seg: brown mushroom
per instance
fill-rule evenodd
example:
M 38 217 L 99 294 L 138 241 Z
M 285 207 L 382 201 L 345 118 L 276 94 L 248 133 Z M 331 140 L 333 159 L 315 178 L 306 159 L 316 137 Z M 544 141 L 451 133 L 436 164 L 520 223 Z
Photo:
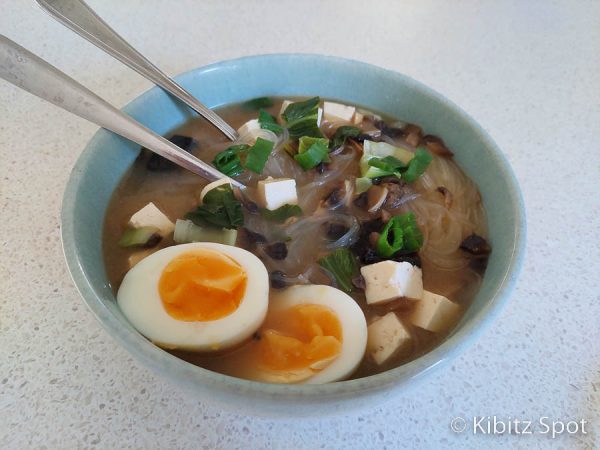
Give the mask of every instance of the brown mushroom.
M 372 186 L 367 192 L 367 208 L 368 212 L 373 213 L 377 212 L 381 208 L 385 202 L 388 195 L 388 189 L 384 186 Z
M 449 150 L 442 139 L 434 135 L 427 135 L 423 137 L 423 141 L 428 150 L 437 155 L 445 157 L 453 157 L 453 152 Z
M 475 256 L 481 257 L 482 256 L 487 256 L 491 252 L 491 248 L 487 241 L 482 237 L 474 233 L 473 233 L 464 239 L 460 246 L 461 249 Z
M 403 130 L 404 134 L 406 135 L 405 139 L 408 144 L 415 147 L 419 145 L 419 144 L 423 135 L 421 127 L 414 124 L 407 124 Z
M 392 209 L 399 207 L 402 203 L 406 202 L 404 197 L 410 192 L 406 184 L 400 180 L 400 184 L 394 180 L 393 182 L 387 182 L 382 185 L 387 188 L 389 192 L 387 198 L 385 202 L 385 207 Z

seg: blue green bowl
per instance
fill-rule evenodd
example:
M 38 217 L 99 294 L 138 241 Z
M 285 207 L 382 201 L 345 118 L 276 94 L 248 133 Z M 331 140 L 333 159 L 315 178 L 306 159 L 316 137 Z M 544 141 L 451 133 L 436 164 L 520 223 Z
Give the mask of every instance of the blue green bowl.
M 420 124 L 428 133 L 441 136 L 454 151 L 456 161 L 479 186 L 488 216 L 490 239 L 493 249 L 481 289 L 459 325 L 443 343 L 430 352 L 403 366 L 365 378 L 322 385 L 277 385 L 252 382 L 215 373 L 190 364 L 158 348 L 136 331 L 121 314 L 108 282 L 102 256 L 102 226 L 111 195 L 139 152 L 139 146 L 104 129 L 98 131 L 82 153 L 73 170 L 65 192 L 62 211 L 62 238 L 66 260 L 74 281 L 85 302 L 110 335 L 140 361 L 175 384 L 192 390 L 201 399 L 217 402 L 240 412 L 284 416 L 330 414 L 380 404 L 414 385 L 429 373 L 456 357 L 491 322 L 510 295 L 522 263 L 526 229 L 524 207 L 518 184 L 506 159 L 493 141 L 477 123 L 458 107 L 431 89 L 403 75 L 359 62 L 326 56 L 282 54 L 249 57 L 217 63 L 191 71 L 178 77 L 179 82 L 206 105 L 212 108 L 263 96 L 319 96 L 362 105 L 398 118 Z M 123 110 L 158 134 L 165 134 L 186 122 L 192 115 L 188 109 L 155 87 L 131 102 Z

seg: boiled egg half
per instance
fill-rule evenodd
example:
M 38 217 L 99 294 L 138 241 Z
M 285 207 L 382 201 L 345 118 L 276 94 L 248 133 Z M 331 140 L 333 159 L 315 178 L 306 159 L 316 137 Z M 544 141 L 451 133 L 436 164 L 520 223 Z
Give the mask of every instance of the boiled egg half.
M 137 330 L 154 343 L 164 348 L 206 352 L 226 349 L 244 341 L 257 331 L 263 322 L 267 313 L 269 289 L 268 273 L 263 263 L 251 253 L 241 248 L 214 243 L 191 243 L 164 248 L 143 259 L 126 274 L 117 294 L 117 301 L 124 315 Z
M 253 367 L 248 374 L 250 379 L 275 383 L 326 383 L 344 379 L 351 375 L 363 358 L 367 342 L 367 326 L 365 317 L 357 303 L 349 296 L 340 290 L 326 285 L 297 285 L 272 294 L 268 313 L 264 323 L 256 334 L 257 340 L 245 363 Z

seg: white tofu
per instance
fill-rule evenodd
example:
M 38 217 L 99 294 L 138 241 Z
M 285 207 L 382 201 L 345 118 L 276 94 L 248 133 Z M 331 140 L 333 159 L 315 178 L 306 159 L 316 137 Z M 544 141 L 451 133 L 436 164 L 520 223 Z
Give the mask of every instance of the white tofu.
M 286 204 L 294 205 L 298 203 L 298 200 L 295 180 L 286 178 L 276 179 L 269 177 L 267 179 L 258 181 L 258 194 L 263 206 L 270 210 L 274 210 Z
M 261 129 L 258 119 L 251 119 L 245 123 L 237 130 L 239 135 L 242 136 L 246 134 L 250 134 L 254 136 L 256 132 L 257 134 Z
M 367 349 L 372 358 L 378 365 L 382 365 L 391 357 L 411 344 L 412 337 L 405 325 L 400 321 L 394 312 L 390 312 L 368 326 L 368 334 Z
M 362 123 L 364 118 L 364 115 L 361 113 L 357 111 L 356 111 L 352 120 L 352 123 L 356 125 L 358 125 Z
M 290 104 L 295 102 L 288 100 L 284 100 L 282 104 L 282 106 L 279 113 L 277 117 L 277 119 L 280 124 L 284 124 L 285 122 L 282 116 L 285 111 Z M 320 127 L 323 114 L 323 110 L 320 106 L 318 109 L 318 114 L 317 123 Z
M 404 297 L 416 300 L 422 298 L 423 294 L 422 272 L 420 268 L 414 266 L 407 262 L 398 262 L 389 260 L 361 267 L 361 273 L 365 280 L 366 284 L 366 299 L 368 304 L 378 304 L 385 303 L 400 297 Z
M 228 184 L 231 186 L 230 180 L 223 178 L 212 182 L 208 184 L 201 190 L 200 197 L 200 202 L 202 202 L 206 194 L 213 189 L 224 184 Z
M 128 261 L 129 269 L 130 269 L 140 262 L 143 259 L 155 252 L 158 249 L 147 249 L 143 250 L 137 251 L 136 252 L 132 254 L 128 257 Z
M 157 208 L 151 201 L 150 203 L 134 214 L 129 221 L 129 226 L 133 228 L 152 227 L 157 228 L 163 237 L 173 232 L 175 226 L 164 213 Z
M 447 330 L 455 324 L 460 312 L 460 306 L 443 296 L 424 290 L 422 299 L 415 304 L 412 312 L 409 317 L 410 322 L 421 328 L 434 332 L 439 332 Z
M 355 107 L 337 103 L 324 101 L 323 114 L 325 120 L 332 122 L 352 122 L 356 109 Z

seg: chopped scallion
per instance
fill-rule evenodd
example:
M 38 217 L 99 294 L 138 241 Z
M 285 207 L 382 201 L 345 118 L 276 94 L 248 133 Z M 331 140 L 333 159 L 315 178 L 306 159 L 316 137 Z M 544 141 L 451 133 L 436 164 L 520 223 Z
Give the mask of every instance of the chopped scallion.
M 322 162 L 330 162 L 328 146 L 328 139 L 324 138 L 318 138 L 307 136 L 302 136 L 299 141 L 299 148 L 298 153 L 293 157 L 305 171 L 315 167 Z
M 318 122 L 320 97 L 314 97 L 305 101 L 291 103 L 282 114 L 282 117 L 286 123 L 290 137 L 297 138 L 303 136 L 322 137 Z
M 233 229 L 244 224 L 244 220 L 241 203 L 235 197 L 232 189 L 229 184 L 223 184 L 212 189 L 204 196 L 203 203 L 194 210 L 186 214 L 185 218 L 201 226 L 211 225 L 224 228 Z
M 392 217 L 387 223 L 383 229 L 377 242 L 376 249 L 379 256 L 386 258 L 391 257 L 401 251 L 408 253 L 414 252 L 420 249 L 423 244 L 423 236 L 418 227 L 415 216 L 412 212 L 402 215 Z
M 409 183 L 416 181 L 425 171 L 433 158 L 431 154 L 422 148 L 418 148 L 415 153 L 414 158 L 409 162 L 408 167 L 402 174 L 402 178 Z
M 149 226 L 148 227 L 132 228 L 127 228 L 118 242 L 118 245 L 122 247 L 152 247 L 158 244 L 162 238 L 159 233 L 159 229 L 155 227 Z
M 231 146 L 223 151 L 219 152 L 215 157 L 212 164 L 221 172 L 231 177 L 239 175 L 243 170 L 240 156 L 249 150 L 250 146 L 245 144 Z
M 260 109 L 259 114 L 258 121 L 262 129 L 266 129 L 278 135 L 282 133 L 283 127 L 277 123 L 276 118 L 262 109 Z
M 261 174 L 274 146 L 274 142 L 259 137 L 254 144 L 248 151 L 244 167 L 256 173 Z
M 351 126 L 341 126 L 337 128 L 331 140 L 329 145 L 330 149 L 335 149 L 345 144 L 347 138 L 356 137 L 360 134 L 361 130 L 359 128 Z

